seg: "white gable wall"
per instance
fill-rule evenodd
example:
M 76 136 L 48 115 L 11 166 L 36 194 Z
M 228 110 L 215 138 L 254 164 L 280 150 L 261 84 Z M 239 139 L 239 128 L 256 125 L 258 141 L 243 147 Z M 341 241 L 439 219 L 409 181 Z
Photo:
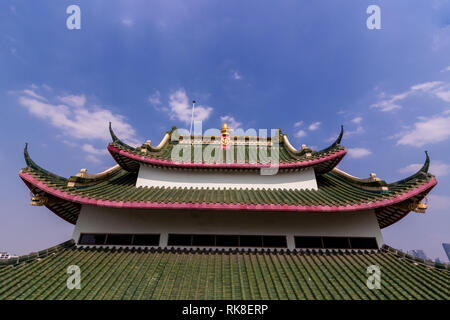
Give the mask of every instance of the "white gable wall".
M 307 189 L 318 190 L 314 169 L 310 168 L 297 172 L 279 172 L 275 175 L 260 175 L 259 171 L 255 172 L 226 172 L 176 170 L 155 168 L 141 164 L 136 184 L 136 187 L 174 187 L 213 188 L 217 189 L 232 188 L 238 188 L 255 189 L 262 188 L 301 189 Z

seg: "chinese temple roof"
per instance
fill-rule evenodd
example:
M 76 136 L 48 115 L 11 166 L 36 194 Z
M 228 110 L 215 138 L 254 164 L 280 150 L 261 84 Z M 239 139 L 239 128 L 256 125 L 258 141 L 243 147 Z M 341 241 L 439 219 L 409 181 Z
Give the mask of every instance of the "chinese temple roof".
M 283 300 L 287 299 L 326 300 L 338 299 L 353 300 L 450 300 L 450 275 L 449 266 L 413 257 L 386 246 L 379 250 L 328 250 L 324 251 L 298 250 L 249 250 L 185 249 L 99 248 L 77 247 L 72 240 L 58 246 L 32 254 L 0 262 L 0 299 L 38 300 L 53 299 L 114 300 L 147 299 L 246 299 Z M 81 290 L 67 290 L 66 283 L 68 277 L 66 270 L 69 265 L 78 265 L 81 271 Z M 381 273 L 381 290 L 370 290 L 366 284 L 369 275 L 366 269 L 371 265 L 379 266 Z
M 424 166 L 415 174 L 403 180 L 389 184 L 377 178 L 361 179 L 353 177 L 342 171 L 335 169 L 326 173 L 316 174 L 318 190 L 268 189 L 223 189 L 164 187 L 136 187 L 137 173 L 128 171 L 117 166 L 101 174 L 88 178 L 78 177 L 64 178 L 51 173 L 36 165 L 30 158 L 26 146 L 25 155 L 27 166 L 18 173 L 34 195 L 35 201 L 39 202 L 70 223 L 76 223 L 82 204 L 119 208 L 150 209 L 225 210 L 260 211 L 329 212 L 344 212 L 374 209 L 381 228 L 391 225 L 405 216 L 416 207 L 437 182 L 434 176 L 428 173 L 429 161 L 428 153 Z M 169 170 L 180 170 L 178 167 Z
M 110 123 L 110 132 L 113 141 L 108 146 L 108 150 L 119 165 L 124 169 L 131 172 L 138 172 L 140 163 L 156 166 L 164 166 L 184 168 L 256 169 L 271 166 L 260 155 L 259 149 L 264 147 L 267 151 L 267 157 L 270 158 L 272 150 L 266 146 L 278 147 L 279 170 L 313 167 L 317 173 L 324 173 L 333 169 L 342 159 L 346 153 L 345 147 L 340 145 L 343 133 L 343 127 L 335 142 L 323 150 L 315 151 L 305 146 L 297 151 L 290 143 L 286 135 L 279 131 L 279 137 L 258 138 L 254 137 L 230 137 L 230 143 L 233 147 L 233 159 L 225 162 L 227 149 L 220 150 L 223 154 L 220 159 L 225 159 L 219 163 L 206 159 L 195 161 L 194 153 L 197 146 L 201 143 L 202 153 L 207 146 L 215 143 L 220 146 L 220 137 L 210 136 L 183 136 L 178 134 L 176 127 L 166 133 L 159 146 L 153 146 L 148 142 L 139 147 L 134 148 L 121 141 L 114 133 Z M 172 152 L 175 146 L 181 143 L 185 143 L 188 139 L 191 146 L 190 160 L 185 162 L 177 162 L 172 159 Z M 255 151 L 256 159 L 250 160 L 251 150 Z M 245 161 L 238 161 L 241 157 Z

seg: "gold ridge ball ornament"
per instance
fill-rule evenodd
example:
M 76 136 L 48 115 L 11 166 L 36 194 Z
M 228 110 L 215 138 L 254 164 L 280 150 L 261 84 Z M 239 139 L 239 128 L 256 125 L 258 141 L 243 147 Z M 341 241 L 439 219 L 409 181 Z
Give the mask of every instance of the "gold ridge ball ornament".
M 228 148 L 231 143 L 230 136 L 230 132 L 228 126 L 226 122 L 224 122 L 224 123 L 221 130 L 221 139 L 222 147 L 224 148 Z

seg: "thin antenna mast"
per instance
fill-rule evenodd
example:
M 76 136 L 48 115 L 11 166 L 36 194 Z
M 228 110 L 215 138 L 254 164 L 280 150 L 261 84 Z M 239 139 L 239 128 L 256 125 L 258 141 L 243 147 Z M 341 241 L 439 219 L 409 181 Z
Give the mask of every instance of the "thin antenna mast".
M 192 102 L 192 112 L 191 117 L 190 132 L 190 137 L 192 134 L 192 129 L 194 114 L 195 105 L 196 101 L 194 99 Z

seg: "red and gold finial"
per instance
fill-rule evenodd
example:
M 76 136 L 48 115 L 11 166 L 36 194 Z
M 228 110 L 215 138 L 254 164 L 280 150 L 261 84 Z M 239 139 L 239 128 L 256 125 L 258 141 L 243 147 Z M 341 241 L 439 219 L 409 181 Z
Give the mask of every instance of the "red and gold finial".
M 221 134 L 223 135 L 227 135 L 229 136 L 230 134 L 228 126 L 226 122 L 224 122 L 221 130 Z
M 228 126 L 226 122 L 225 121 L 222 127 L 221 132 L 222 139 L 221 140 L 223 149 L 224 148 L 228 148 L 231 142 L 229 136 L 230 136 L 230 132 Z

